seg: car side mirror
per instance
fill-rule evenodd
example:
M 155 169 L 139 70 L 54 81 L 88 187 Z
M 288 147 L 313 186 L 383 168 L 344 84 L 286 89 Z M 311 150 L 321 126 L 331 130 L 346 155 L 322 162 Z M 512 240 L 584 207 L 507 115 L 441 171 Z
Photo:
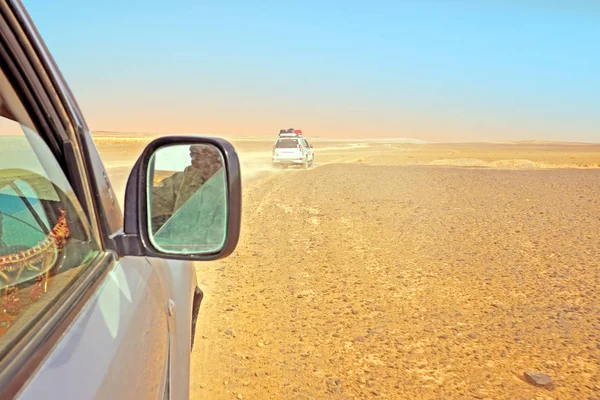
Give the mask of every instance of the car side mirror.
M 233 146 L 225 140 L 190 136 L 167 136 L 154 140 L 146 147 L 130 174 L 125 193 L 124 234 L 116 237 L 118 251 L 121 256 L 131 255 L 197 261 L 207 261 L 226 257 L 234 251 L 239 238 L 241 218 L 241 180 L 239 159 Z

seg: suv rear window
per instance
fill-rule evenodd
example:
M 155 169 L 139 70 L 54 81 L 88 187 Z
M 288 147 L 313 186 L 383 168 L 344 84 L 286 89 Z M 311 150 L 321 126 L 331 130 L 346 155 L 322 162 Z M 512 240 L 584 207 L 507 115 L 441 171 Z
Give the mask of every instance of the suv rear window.
M 278 140 L 275 147 L 278 148 L 295 148 L 299 145 L 298 139 L 281 139 L 279 140 Z

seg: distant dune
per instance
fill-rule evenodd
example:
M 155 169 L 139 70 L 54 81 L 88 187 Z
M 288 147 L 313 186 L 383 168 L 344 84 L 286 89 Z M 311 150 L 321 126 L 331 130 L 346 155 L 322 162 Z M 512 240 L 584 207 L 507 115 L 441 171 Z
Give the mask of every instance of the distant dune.
M 597 147 L 600 143 L 584 142 L 553 141 L 531 140 L 512 141 L 508 141 L 496 140 L 494 141 L 482 141 L 482 143 L 499 144 L 520 145 L 518 144 L 529 145 L 582 145 L 587 146 L 592 145 L 592 146 L 596 145 Z
M 597 168 L 597 165 L 588 165 L 584 166 L 571 163 L 557 164 L 552 164 L 544 162 L 537 162 L 526 159 L 511 159 L 490 161 L 486 161 L 475 158 L 459 158 L 455 159 L 440 159 L 432 161 L 427 165 L 448 166 L 475 167 L 498 168 L 532 168 L 536 169 L 555 168 Z

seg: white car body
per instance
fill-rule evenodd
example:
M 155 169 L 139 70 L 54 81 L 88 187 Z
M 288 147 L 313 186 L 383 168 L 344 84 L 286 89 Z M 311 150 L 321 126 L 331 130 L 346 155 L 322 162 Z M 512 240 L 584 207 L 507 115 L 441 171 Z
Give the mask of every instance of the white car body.
M 291 134 L 281 134 L 277 141 L 274 143 L 272 157 L 272 162 L 274 166 L 279 166 L 298 165 L 307 168 L 313 165 L 314 161 L 314 154 L 312 146 L 300 135 Z

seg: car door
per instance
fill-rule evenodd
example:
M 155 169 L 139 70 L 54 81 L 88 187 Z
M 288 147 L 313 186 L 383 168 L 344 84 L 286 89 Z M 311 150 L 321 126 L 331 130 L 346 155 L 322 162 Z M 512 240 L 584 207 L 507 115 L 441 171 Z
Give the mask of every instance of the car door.
M 302 139 L 303 144 L 306 150 L 308 160 L 313 161 L 314 156 L 312 147 L 310 146 L 306 139 Z
M 118 221 L 114 211 L 119 208 L 111 198 L 110 184 L 107 192 L 97 191 L 98 176 L 106 172 L 91 162 L 90 154 L 83 151 L 82 135 L 87 129 L 68 89 L 19 1 L 0 2 L 0 99 L 1 122 L 0 127 L 0 212 L 4 229 L 0 240 L 0 275 L 2 314 L 0 327 L 0 398 L 38 399 L 43 398 L 163 398 L 169 395 L 169 303 L 158 271 L 143 257 L 124 257 L 119 259 L 107 240 Z M 107 203 L 114 214 L 108 215 L 102 205 Z

